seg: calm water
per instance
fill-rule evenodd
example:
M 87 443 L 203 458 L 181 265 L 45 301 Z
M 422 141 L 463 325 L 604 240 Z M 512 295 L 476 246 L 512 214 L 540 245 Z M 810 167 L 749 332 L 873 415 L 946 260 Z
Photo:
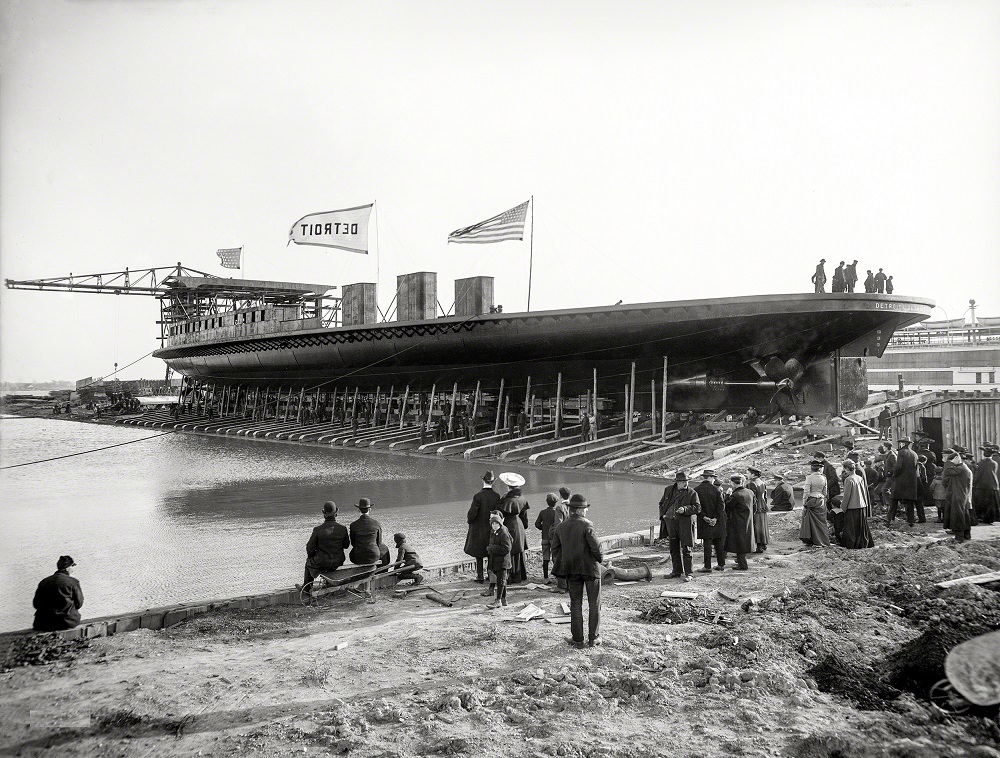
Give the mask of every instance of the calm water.
M 403 530 L 427 564 L 463 557 L 465 514 L 485 468 L 517 471 L 526 477 L 525 493 L 536 516 L 546 493 L 564 484 L 587 495 L 593 505 L 589 514 L 601 534 L 643 529 L 654 521 L 661 485 L 615 479 L 588 472 L 534 470 L 530 466 L 428 459 L 347 449 L 184 434 L 172 434 L 93 453 L 0 471 L 0 533 L 5 544 L 0 552 L 0 631 L 31 626 L 31 599 L 38 580 L 54 571 L 59 554 L 73 555 L 85 595 L 84 618 L 178 602 L 265 591 L 301 582 L 305 543 L 326 499 L 341 505 L 341 522 L 353 520 L 358 497 L 369 497 L 387 535 Z M 7 466 L 150 437 L 157 431 L 40 419 L 0 419 L 0 465 Z M 532 546 L 538 546 L 537 531 L 533 530 Z

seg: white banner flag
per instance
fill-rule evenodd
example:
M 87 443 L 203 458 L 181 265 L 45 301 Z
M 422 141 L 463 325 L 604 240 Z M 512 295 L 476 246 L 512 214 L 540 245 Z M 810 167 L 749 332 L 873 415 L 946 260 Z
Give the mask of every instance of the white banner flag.
M 301 245 L 313 245 L 330 247 L 364 254 L 368 254 L 368 229 L 372 204 L 362 206 L 306 215 L 295 222 L 289 232 L 289 241 Z

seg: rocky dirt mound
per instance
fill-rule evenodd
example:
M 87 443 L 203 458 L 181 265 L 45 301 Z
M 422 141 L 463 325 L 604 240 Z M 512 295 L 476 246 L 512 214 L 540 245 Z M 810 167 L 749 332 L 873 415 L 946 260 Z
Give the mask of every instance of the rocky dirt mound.
M 919 697 L 926 699 L 929 687 L 944 677 L 944 659 L 953 647 L 969 639 L 1000 628 L 1000 593 L 971 585 L 959 585 L 942 592 L 937 596 L 917 600 L 905 610 L 906 618 L 924 630 L 919 636 L 902 646 L 887 662 L 887 679 L 894 686 L 911 691 Z
M 44 634 L 38 634 L 12 638 L 0 651 L 0 671 L 4 672 L 24 666 L 42 665 L 59 661 L 71 661 L 90 646 L 89 640 L 76 640 L 68 641 L 57 637 Z

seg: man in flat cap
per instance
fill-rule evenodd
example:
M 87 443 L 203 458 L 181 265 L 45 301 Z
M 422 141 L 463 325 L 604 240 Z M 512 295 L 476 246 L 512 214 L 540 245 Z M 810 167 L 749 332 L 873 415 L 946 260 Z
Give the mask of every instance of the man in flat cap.
M 712 552 L 714 547 L 716 562 L 715 571 L 725 570 L 725 549 L 726 527 L 725 502 L 722 492 L 715 484 L 715 471 L 707 468 L 702 474 L 703 480 L 695 489 L 700 503 L 700 511 L 697 517 L 697 527 L 698 537 L 703 541 L 704 559 L 704 567 L 698 570 L 699 573 L 712 573 Z
M 476 559 L 476 565 L 477 575 L 475 581 L 481 584 L 485 582 L 484 569 L 484 562 L 488 555 L 488 546 L 491 532 L 489 520 L 492 512 L 497 510 L 501 497 L 493 488 L 495 478 L 493 470 L 487 470 L 482 477 L 482 489 L 473 496 L 471 504 L 467 514 L 468 530 L 464 548 L 465 553 Z
M 695 490 L 690 489 L 686 471 L 677 471 L 673 485 L 666 487 L 659 503 L 659 512 L 661 520 L 661 539 L 664 535 L 668 538 L 672 565 L 672 571 L 668 578 L 682 577 L 685 582 L 693 580 L 691 549 L 694 543 L 694 526 L 693 517 L 697 515 L 701 509 L 699 497 Z
M 306 546 L 307 556 L 303 581 L 303 586 L 309 585 L 321 572 L 337 570 L 346 561 L 345 551 L 350 545 L 350 537 L 347 527 L 337 522 L 338 507 L 334 501 L 327 501 L 322 508 L 324 522 L 314 528 Z
M 45 578 L 38 584 L 33 600 L 33 606 L 35 610 L 33 629 L 37 631 L 54 631 L 74 628 L 80 623 L 81 617 L 79 610 L 83 606 L 84 598 L 80 582 L 70 575 L 76 564 L 71 556 L 63 555 L 58 558 L 56 572 Z
M 568 641 L 575 647 L 584 646 L 582 605 L 584 589 L 587 593 L 589 610 L 587 645 L 594 646 L 601 645 L 600 628 L 601 581 L 603 554 L 591 521 L 586 518 L 589 503 L 585 497 L 576 493 L 569 499 L 570 517 L 554 528 L 551 533 L 551 550 L 554 574 L 568 581 L 571 615 L 571 637 Z
M 825 258 L 818 263 L 815 271 L 811 278 L 814 285 L 814 291 L 816 294 L 823 293 L 827 279 L 824 268 Z
M 909 449 L 911 442 L 910 437 L 903 437 L 898 440 L 899 448 L 896 455 L 896 461 L 893 471 L 893 502 L 887 520 L 891 522 L 900 503 L 905 506 L 907 524 L 912 527 L 914 523 L 914 508 L 918 511 L 919 522 L 923 524 L 926 520 L 922 503 L 920 502 L 918 466 L 919 462 L 915 453 Z
M 383 543 L 382 530 L 380 523 L 369 515 L 372 507 L 371 501 L 367 498 L 360 498 L 356 506 L 360 512 L 359 518 L 350 524 L 350 542 L 353 546 L 350 553 L 350 561 L 356 565 L 365 565 L 378 564 L 385 566 L 389 564 L 390 560 L 389 548 Z

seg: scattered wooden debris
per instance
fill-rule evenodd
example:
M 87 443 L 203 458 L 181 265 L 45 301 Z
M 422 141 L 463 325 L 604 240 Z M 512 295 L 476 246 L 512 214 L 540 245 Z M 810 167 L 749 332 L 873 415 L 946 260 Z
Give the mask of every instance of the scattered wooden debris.
M 969 576 L 945 581 L 937 583 L 937 587 L 945 588 L 963 584 L 973 584 L 978 585 L 993 582 L 1000 582 L 1000 570 L 987 573 Z

